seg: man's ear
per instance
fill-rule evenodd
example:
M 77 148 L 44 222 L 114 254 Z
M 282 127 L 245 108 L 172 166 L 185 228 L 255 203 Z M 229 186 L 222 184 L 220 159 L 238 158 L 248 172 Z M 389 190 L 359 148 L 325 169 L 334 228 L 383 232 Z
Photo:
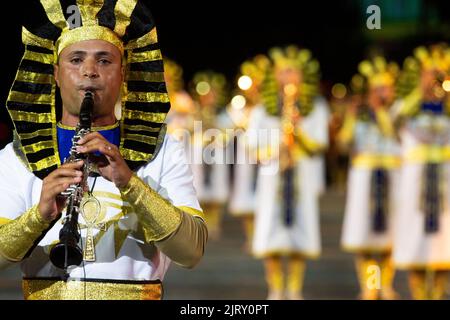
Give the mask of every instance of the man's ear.
M 54 64 L 54 78 L 57 85 L 59 88 L 59 75 L 58 77 L 59 66 L 56 64 Z

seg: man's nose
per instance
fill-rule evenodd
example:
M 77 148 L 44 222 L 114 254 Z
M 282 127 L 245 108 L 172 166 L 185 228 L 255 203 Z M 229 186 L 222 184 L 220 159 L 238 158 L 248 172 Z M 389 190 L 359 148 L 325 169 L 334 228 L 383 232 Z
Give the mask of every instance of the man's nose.
M 90 79 L 97 78 L 99 77 L 97 69 L 95 62 L 90 59 L 86 59 L 83 64 L 82 71 L 83 77 L 90 78 Z

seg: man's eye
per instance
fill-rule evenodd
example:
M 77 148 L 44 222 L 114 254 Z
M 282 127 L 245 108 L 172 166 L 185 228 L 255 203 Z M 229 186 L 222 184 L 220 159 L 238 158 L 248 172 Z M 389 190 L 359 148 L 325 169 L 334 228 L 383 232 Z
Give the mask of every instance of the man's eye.
M 111 62 L 109 60 L 105 59 L 100 59 L 99 62 L 101 64 L 110 64 Z
M 77 64 L 81 62 L 82 61 L 81 58 L 73 58 L 69 61 L 73 64 Z

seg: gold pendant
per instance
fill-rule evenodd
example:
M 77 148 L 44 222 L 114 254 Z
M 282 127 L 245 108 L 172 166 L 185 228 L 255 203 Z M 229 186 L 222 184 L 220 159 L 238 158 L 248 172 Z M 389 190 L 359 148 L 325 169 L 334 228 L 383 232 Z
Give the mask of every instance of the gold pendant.
M 92 229 L 97 227 L 97 219 L 99 218 L 101 210 L 101 206 L 99 200 L 92 195 L 90 195 L 83 199 L 80 205 L 80 210 L 83 217 L 86 223 L 87 230 L 85 247 L 83 251 L 83 258 L 85 261 L 92 262 L 96 260 L 95 251 L 95 246 L 93 234 Z

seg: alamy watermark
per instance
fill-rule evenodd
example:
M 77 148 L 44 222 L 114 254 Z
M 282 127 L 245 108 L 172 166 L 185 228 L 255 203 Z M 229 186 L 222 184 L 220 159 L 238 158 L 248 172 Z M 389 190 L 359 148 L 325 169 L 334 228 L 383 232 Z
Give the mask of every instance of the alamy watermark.
M 377 30 L 381 29 L 381 10 L 379 6 L 377 5 L 371 5 L 367 7 L 366 13 L 369 14 L 369 15 L 366 21 L 366 25 L 369 30 Z

